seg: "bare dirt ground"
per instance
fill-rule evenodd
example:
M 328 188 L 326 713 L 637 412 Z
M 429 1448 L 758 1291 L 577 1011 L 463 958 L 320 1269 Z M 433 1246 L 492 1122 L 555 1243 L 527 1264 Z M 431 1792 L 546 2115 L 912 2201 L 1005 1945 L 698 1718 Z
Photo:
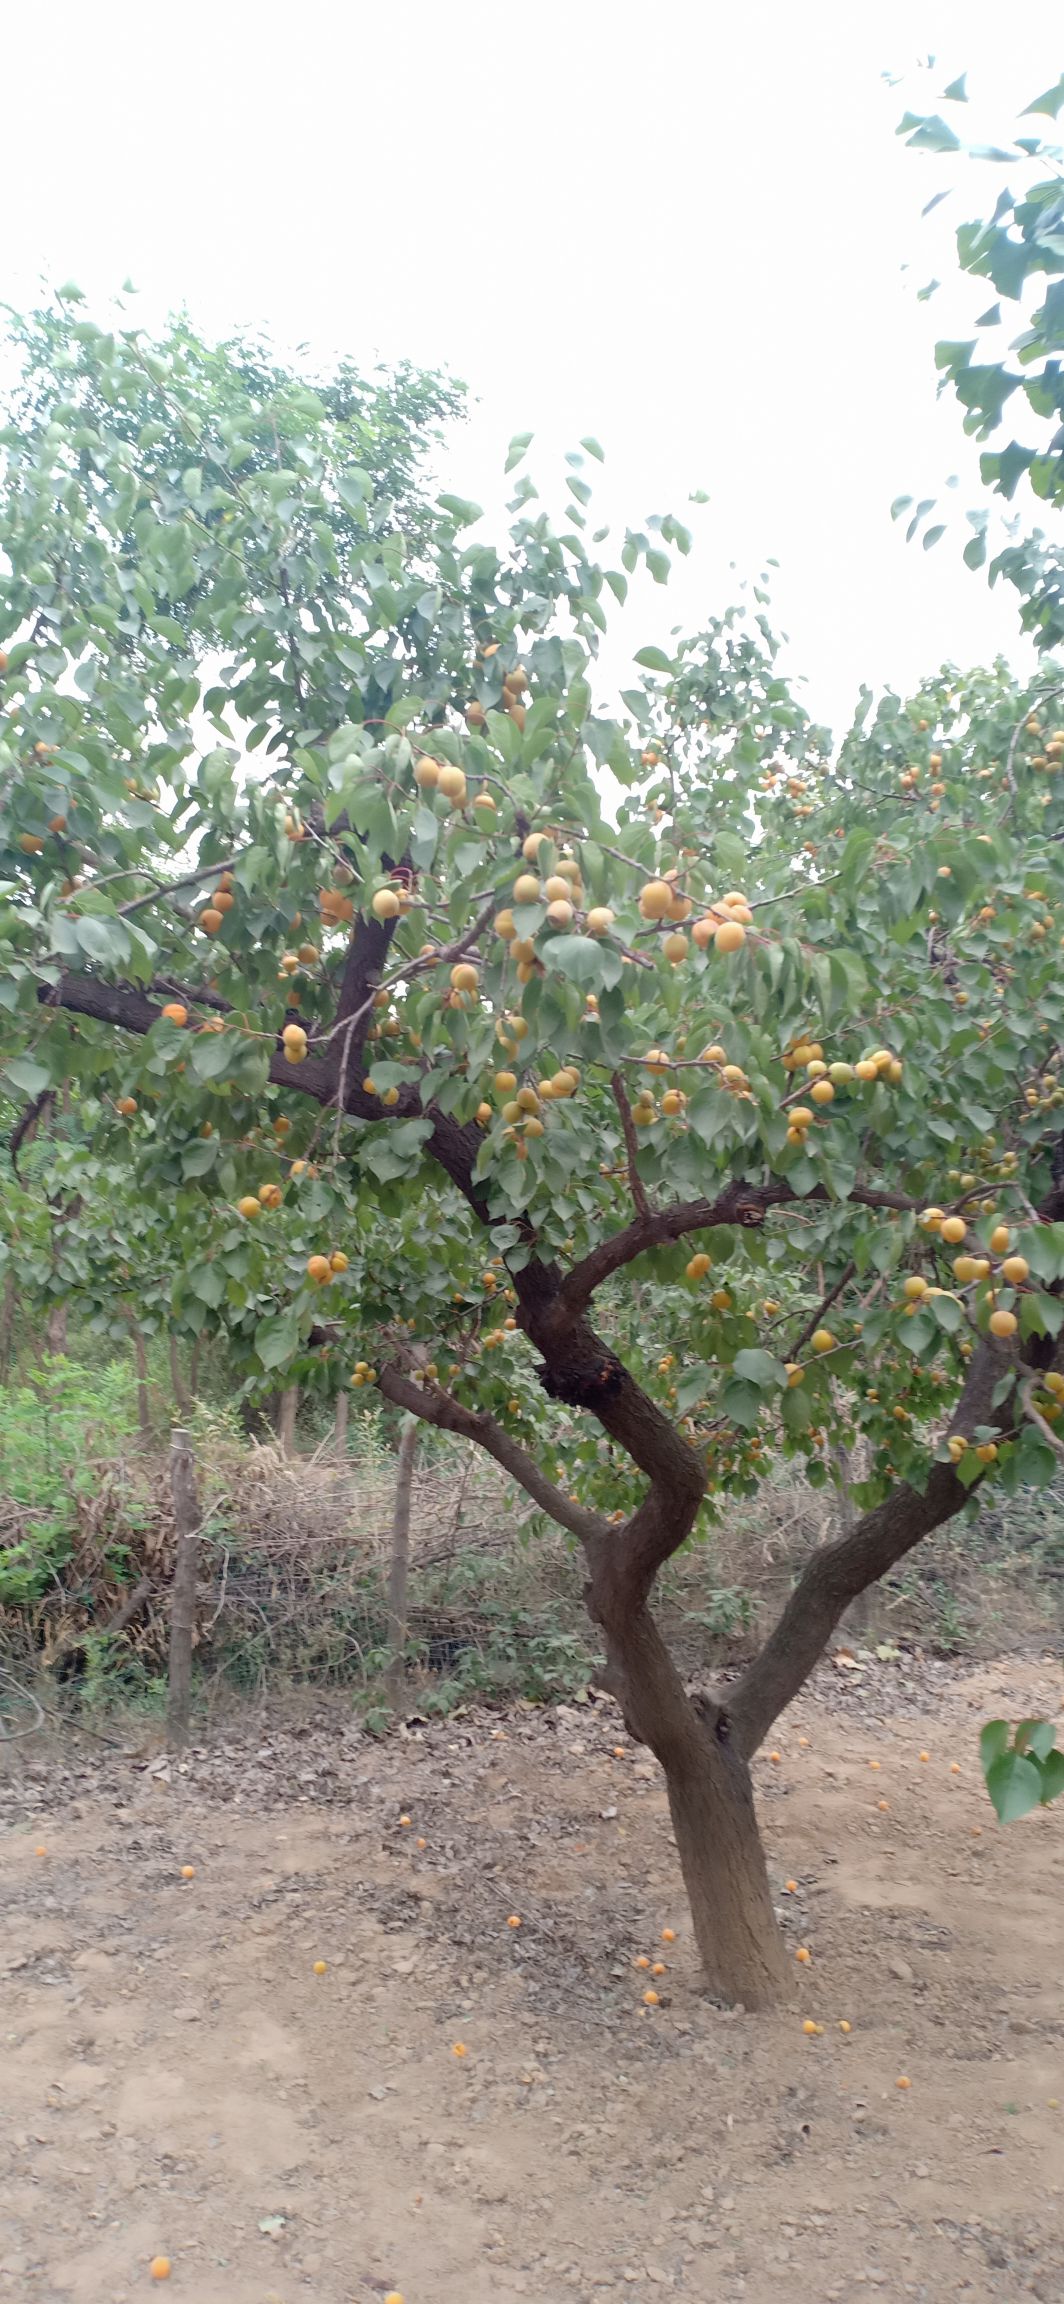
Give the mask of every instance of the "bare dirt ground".
M 1048 1659 L 958 1670 L 928 1663 L 873 1666 L 855 1678 L 825 1667 L 756 1765 L 761 1811 L 788 1938 L 809 1948 L 792 2011 L 756 2018 L 718 2011 L 700 1994 L 658 1767 L 626 1742 L 606 1701 L 544 1713 L 471 1714 L 373 1743 L 330 1707 L 281 1728 L 243 1716 L 177 1769 L 153 1753 L 12 1746 L 0 1792 L 3 1846 L 0 2294 L 36 2304 L 123 2304 L 152 2291 L 149 2259 L 168 2255 L 173 2304 L 377 2304 L 394 2287 L 412 2304 L 495 2304 L 510 2297 L 654 2304 L 668 2291 L 707 2304 L 788 2300 L 1064 2298 L 1064 1818 L 1053 1809 L 999 1830 L 978 1777 L 975 1734 L 983 1717 L 1058 1708 L 1061 1673 Z M 644 2008 L 642 1956 L 666 1961 L 658 2008 Z

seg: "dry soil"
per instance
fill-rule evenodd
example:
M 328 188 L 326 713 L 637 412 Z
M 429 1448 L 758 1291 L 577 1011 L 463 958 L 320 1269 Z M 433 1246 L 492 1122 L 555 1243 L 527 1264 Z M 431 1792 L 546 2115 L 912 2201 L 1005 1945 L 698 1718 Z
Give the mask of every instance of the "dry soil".
M 10 1745 L 0 1795 L 2 1847 L 0 2293 L 33 2304 L 130 2304 L 153 2291 L 149 2259 L 168 2255 L 173 2304 L 378 2304 L 394 2288 L 410 2303 L 657 2304 L 668 2292 L 704 2304 L 817 2304 L 836 2299 L 1064 2300 L 1064 1814 L 1057 1808 L 999 1829 L 978 1776 L 979 1721 L 1060 1706 L 1059 1665 L 1012 1660 L 965 1674 L 927 1662 L 866 1662 L 863 1670 L 825 1666 L 756 1765 L 760 1805 L 783 1922 L 795 1952 L 795 2007 L 767 2018 L 720 2012 L 700 1993 L 658 1768 L 626 1740 L 609 1701 L 417 1724 L 379 1744 L 330 1707 L 283 1725 L 229 1722 L 178 1768 L 150 1747 Z M 654 2009 L 639 1957 L 666 1962 Z

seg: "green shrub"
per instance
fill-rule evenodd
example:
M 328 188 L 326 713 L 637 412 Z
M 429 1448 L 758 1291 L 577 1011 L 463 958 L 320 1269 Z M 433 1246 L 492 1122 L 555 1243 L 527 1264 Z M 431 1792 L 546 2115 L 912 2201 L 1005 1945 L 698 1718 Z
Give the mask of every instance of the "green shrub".
M 93 1488 L 96 1460 L 121 1456 L 136 1430 L 135 1394 L 130 1370 L 119 1362 L 95 1371 L 57 1357 L 45 1360 L 25 1383 L 0 1389 L 0 1606 L 25 1609 L 41 1596 L 53 1574 L 70 1556 L 77 1528 L 76 1498 Z

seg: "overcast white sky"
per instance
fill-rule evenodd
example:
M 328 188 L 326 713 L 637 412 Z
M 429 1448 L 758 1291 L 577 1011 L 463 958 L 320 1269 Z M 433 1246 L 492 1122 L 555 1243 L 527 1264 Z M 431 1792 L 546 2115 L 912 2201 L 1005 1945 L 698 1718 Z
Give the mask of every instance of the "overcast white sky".
M 131 276 L 148 320 L 183 302 L 206 332 L 265 326 L 277 342 L 448 366 L 468 382 L 476 404 L 448 462 L 449 483 L 494 505 L 508 436 L 534 429 L 533 472 L 554 475 L 562 449 L 590 430 L 605 444 L 604 509 L 622 519 L 684 506 L 692 488 L 708 490 L 696 555 L 666 593 L 639 591 L 624 623 L 631 649 L 723 606 L 736 580 L 777 557 L 776 608 L 812 709 L 840 725 L 861 682 L 907 684 L 948 657 L 972 663 L 1002 649 L 1022 661 L 1011 594 L 991 595 L 946 542 L 929 555 L 905 545 L 888 512 L 897 493 L 935 494 L 959 471 L 959 505 L 977 500 L 972 458 L 952 405 L 936 406 L 931 342 L 979 307 L 965 298 L 916 303 L 915 288 L 950 264 L 940 221 L 920 223 L 921 204 L 949 178 L 944 163 L 907 154 L 892 133 L 907 95 L 881 81 L 935 53 L 928 98 L 967 67 L 975 132 L 1007 134 L 1017 110 L 1064 69 L 1064 17 L 1040 0 L 1003 15 L 985 0 L 950 6 L 874 0 L 687 0 L 540 0 L 532 9 L 457 0 L 448 4 L 184 0 L 181 6 L 58 4 L 9 16 L 4 37 L 5 120 L 0 165 L 6 231 L 0 293 L 14 303 L 72 276 L 100 303 Z M 961 211 L 979 214 L 997 191 L 993 170 L 969 168 Z

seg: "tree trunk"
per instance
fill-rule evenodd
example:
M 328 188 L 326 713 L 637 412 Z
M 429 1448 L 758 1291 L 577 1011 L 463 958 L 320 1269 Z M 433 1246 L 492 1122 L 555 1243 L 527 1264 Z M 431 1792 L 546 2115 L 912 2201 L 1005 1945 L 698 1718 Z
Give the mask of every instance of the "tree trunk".
M 670 1811 L 699 1953 L 709 1990 L 729 2004 L 739 2003 L 751 2010 L 774 2006 L 791 1997 L 791 1973 L 774 1911 L 748 1767 L 738 1753 L 707 1723 L 698 1723 L 700 1734 L 686 1761 L 665 1768 Z
M 56 1301 L 49 1308 L 46 1320 L 45 1339 L 45 1348 L 48 1353 L 54 1355 L 66 1354 L 68 1337 L 68 1317 L 66 1301 Z
M 697 1945 L 709 1991 L 724 2001 L 753 2010 L 776 2006 L 791 1997 L 793 1979 L 775 1914 L 755 1811 L 749 1767 L 730 1732 L 726 1711 L 706 1698 L 689 1699 L 654 1621 L 642 1605 L 634 1609 L 610 1586 L 609 1573 L 594 1576 L 589 1599 L 606 1635 L 610 1664 L 607 1682 L 620 1697 L 629 1731 L 653 1750 L 664 1768 L 672 1821 Z
M 346 1461 L 349 1412 L 349 1395 L 345 1388 L 337 1393 L 335 1406 L 334 1441 L 334 1452 L 341 1462 Z
M 409 1414 L 403 1417 L 397 1457 L 392 1543 L 387 1600 L 389 1660 L 386 1679 L 390 1701 L 396 1706 L 400 1703 L 404 1684 L 407 1629 L 407 1603 L 412 1485 L 418 1426 L 417 1417 Z
M 9 1266 L 5 1276 L 2 1300 L 0 1304 L 0 1382 L 6 1382 L 12 1365 L 14 1328 L 17 1298 L 14 1268 Z
M 187 1743 L 191 1711 L 191 1680 L 195 1622 L 199 1513 L 195 1481 L 195 1466 L 190 1433 L 175 1428 L 171 1436 L 171 1487 L 176 1535 L 170 1618 L 168 1717 L 168 1743 L 175 1750 Z
M 193 1343 L 190 1360 L 189 1379 L 189 1387 L 193 1403 L 199 1398 L 199 1377 L 202 1341 L 202 1336 L 197 1336 Z
M 174 1407 L 179 1415 L 186 1416 L 191 1412 L 193 1405 L 192 1398 L 185 1383 L 181 1369 L 179 1344 L 175 1332 L 171 1330 L 169 1337 L 169 1364 Z
M 134 1315 L 127 1315 L 133 1344 L 136 1374 L 138 1424 L 141 1442 L 149 1446 L 152 1436 L 149 1388 L 147 1350 L 143 1333 Z
M 278 1436 L 283 1454 L 288 1458 L 296 1453 L 296 1423 L 299 1401 L 299 1386 L 294 1384 L 285 1388 L 281 1394 L 278 1415 Z

